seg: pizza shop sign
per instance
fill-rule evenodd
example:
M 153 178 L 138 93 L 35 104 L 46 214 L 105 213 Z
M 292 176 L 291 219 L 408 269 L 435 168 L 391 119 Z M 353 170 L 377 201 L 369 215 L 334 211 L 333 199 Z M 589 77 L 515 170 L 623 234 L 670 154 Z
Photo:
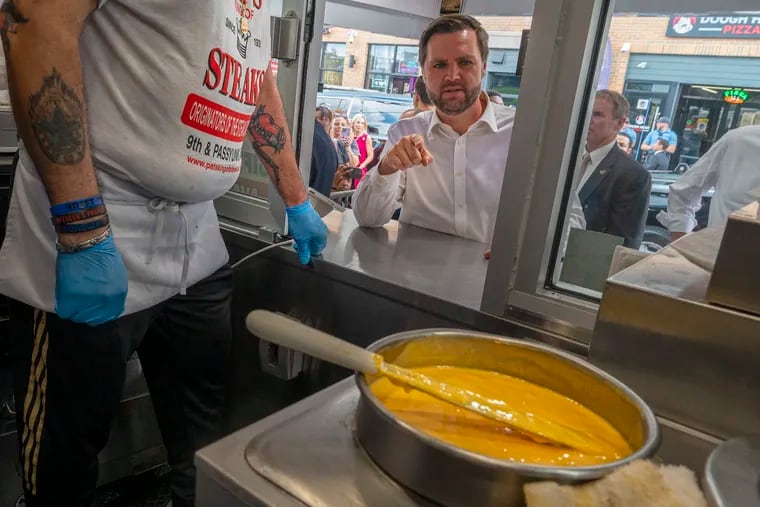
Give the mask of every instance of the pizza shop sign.
M 666 34 L 669 37 L 714 38 L 743 38 L 760 39 L 760 15 L 746 15 L 738 16 L 732 13 L 726 14 L 717 13 L 705 15 L 671 15 Z

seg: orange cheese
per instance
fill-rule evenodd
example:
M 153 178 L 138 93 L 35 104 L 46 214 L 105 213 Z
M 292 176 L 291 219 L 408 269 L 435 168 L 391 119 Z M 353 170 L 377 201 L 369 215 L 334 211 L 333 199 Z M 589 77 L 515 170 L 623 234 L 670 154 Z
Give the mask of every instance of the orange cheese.
M 538 415 L 591 436 L 605 444 L 605 452 L 591 455 L 559 445 L 538 441 L 513 430 L 496 421 L 457 407 L 414 389 L 409 389 L 395 384 L 384 376 L 370 383 L 370 388 L 374 394 L 396 417 L 423 432 L 462 449 L 490 457 L 535 465 L 570 466 L 589 466 L 617 460 L 631 454 L 632 450 L 620 433 L 605 419 L 577 402 L 551 390 L 518 378 L 491 371 L 445 366 L 431 366 L 412 369 L 435 379 L 468 389 L 496 402 L 503 400 L 522 411 Z

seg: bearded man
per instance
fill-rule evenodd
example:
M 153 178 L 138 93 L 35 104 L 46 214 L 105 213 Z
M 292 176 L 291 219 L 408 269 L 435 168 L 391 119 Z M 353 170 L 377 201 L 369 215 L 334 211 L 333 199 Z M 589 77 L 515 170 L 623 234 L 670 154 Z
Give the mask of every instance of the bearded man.
M 488 35 L 479 22 L 470 16 L 455 14 L 443 16 L 431 22 L 419 39 L 419 58 L 422 76 L 435 109 L 398 122 L 388 130 L 388 139 L 377 167 L 364 178 L 353 198 L 353 209 L 359 225 L 369 227 L 381 227 L 389 221 L 397 209 L 401 208 L 399 221 L 488 244 L 492 238 L 514 118 L 514 110 L 491 102 L 480 86 L 485 75 L 488 50 Z

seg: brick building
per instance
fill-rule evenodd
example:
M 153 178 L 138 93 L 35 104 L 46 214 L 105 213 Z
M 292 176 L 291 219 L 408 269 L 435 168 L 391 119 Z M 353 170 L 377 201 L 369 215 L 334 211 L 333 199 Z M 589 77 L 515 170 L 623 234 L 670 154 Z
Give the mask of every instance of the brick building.
M 754 38 L 715 34 L 716 28 L 705 29 L 706 37 L 695 36 L 701 29 L 685 34 L 674 33 L 673 25 L 680 18 L 675 16 L 631 14 L 613 16 L 607 47 L 608 70 L 602 78 L 610 88 L 624 93 L 632 104 L 631 123 L 639 133 L 638 145 L 660 115 L 670 117 L 681 144 L 673 163 L 692 162 L 729 129 L 748 124 L 760 124 L 760 33 Z M 395 37 L 330 26 L 323 35 L 323 68 L 324 82 L 359 88 L 370 88 L 390 93 L 407 93 L 418 71 L 411 61 L 417 53 L 417 40 Z M 508 103 L 518 103 L 519 81 L 515 74 L 522 31 L 530 28 L 531 18 L 527 16 L 479 17 L 490 35 L 490 51 L 484 88 L 498 90 Z M 760 32 L 760 17 L 726 18 L 711 20 L 756 23 L 755 31 Z M 724 94 L 741 89 L 742 104 L 725 102 Z M 698 18 L 681 17 L 701 23 Z M 324 57 L 334 51 L 334 58 Z

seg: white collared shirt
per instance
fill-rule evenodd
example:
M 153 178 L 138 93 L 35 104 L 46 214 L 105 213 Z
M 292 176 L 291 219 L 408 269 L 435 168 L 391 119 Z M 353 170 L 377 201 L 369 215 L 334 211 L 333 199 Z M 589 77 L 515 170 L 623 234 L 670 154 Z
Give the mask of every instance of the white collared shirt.
M 578 187 L 578 193 L 580 191 L 597 168 L 601 162 L 610 152 L 616 143 L 616 139 L 614 139 L 608 144 L 600 147 L 590 152 L 590 161 L 582 178 Z
M 388 130 L 388 139 L 380 159 L 384 158 L 388 152 L 402 137 L 414 134 L 422 135 L 427 149 L 433 157 L 433 162 L 426 167 L 420 165 L 385 176 L 379 174 L 375 168 L 363 180 L 352 199 L 353 210 L 359 225 L 378 228 L 388 222 L 396 209 L 402 208 L 399 221 L 485 243 L 491 242 L 501 192 L 514 117 L 514 109 L 489 102 L 480 118 L 461 137 L 450 127 L 442 122 L 435 111 L 423 112 L 411 118 L 400 120 Z
M 760 186 L 760 126 L 746 126 L 729 131 L 681 177 L 670 186 L 667 212 L 660 212 L 657 218 L 660 223 L 672 232 L 691 232 L 697 225 L 695 214 L 701 207 L 703 193 L 714 187 L 715 191 L 710 203 L 708 226 L 716 227 L 725 225 L 729 215 L 757 199 Z

